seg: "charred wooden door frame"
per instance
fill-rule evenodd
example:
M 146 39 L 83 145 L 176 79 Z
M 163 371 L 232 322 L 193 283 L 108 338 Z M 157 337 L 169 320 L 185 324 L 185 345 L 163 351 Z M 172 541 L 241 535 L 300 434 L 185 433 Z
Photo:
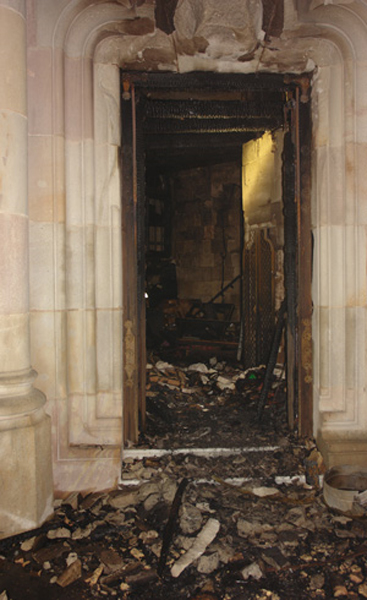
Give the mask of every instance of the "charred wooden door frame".
M 312 362 L 312 299 L 311 294 L 312 272 L 311 190 L 311 152 L 312 134 L 310 96 L 310 79 L 308 75 L 291 79 L 295 86 L 287 92 L 287 100 L 285 104 L 285 131 L 283 155 L 283 194 L 284 216 L 284 265 L 287 319 L 286 324 L 287 397 L 288 413 L 288 423 L 291 429 L 297 428 L 300 435 L 311 436 L 313 431 Z
M 136 103 L 134 83 L 123 81 L 121 120 L 122 137 L 121 142 L 121 207 L 123 270 L 122 276 L 123 286 L 123 321 L 124 325 L 123 338 L 123 441 L 137 442 L 140 428 L 145 429 L 145 380 L 146 364 L 144 283 L 145 279 L 144 235 L 144 203 L 142 199 L 145 191 L 140 188 L 144 180 L 143 174 L 144 166 L 143 151 L 139 126 L 139 109 Z
M 144 237 L 144 150 L 142 140 L 142 119 L 139 115 L 139 91 L 156 89 L 230 92 L 250 89 L 268 91 L 281 90 L 287 97 L 289 103 L 285 105 L 286 122 L 289 126 L 286 136 L 284 154 L 284 209 L 289 223 L 293 223 L 293 233 L 290 226 L 285 252 L 293 256 L 284 259 L 293 272 L 288 272 L 286 285 L 293 289 L 287 306 L 289 328 L 288 351 L 289 375 L 292 379 L 292 389 L 289 401 L 289 423 L 293 428 L 298 422 L 298 434 L 303 435 L 312 435 L 312 344 L 311 321 L 312 312 L 311 283 L 312 252 L 310 191 L 311 187 L 311 119 L 308 76 L 297 77 L 272 74 L 251 75 L 202 73 L 183 74 L 122 72 L 122 145 L 121 154 L 123 285 L 123 357 L 123 397 L 124 441 L 138 442 L 139 428 L 145 429 L 145 373 L 146 361 L 144 280 L 145 276 Z

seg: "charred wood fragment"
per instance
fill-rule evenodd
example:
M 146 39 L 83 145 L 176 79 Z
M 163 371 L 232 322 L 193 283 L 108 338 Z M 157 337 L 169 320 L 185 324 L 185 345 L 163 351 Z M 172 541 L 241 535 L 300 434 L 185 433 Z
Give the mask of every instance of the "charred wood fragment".
M 268 362 L 265 373 L 263 385 L 259 399 L 258 410 L 258 420 L 261 420 L 263 412 L 270 389 L 272 380 L 273 372 L 275 367 L 280 345 L 282 333 L 284 325 L 286 306 L 286 299 L 284 299 L 279 310 L 277 322 L 272 343 Z
M 164 530 L 162 547 L 157 572 L 160 577 L 161 577 L 165 568 L 166 563 L 170 546 L 176 527 L 178 515 L 184 492 L 189 482 L 185 477 L 180 483 L 177 489 L 171 508 L 167 524 Z

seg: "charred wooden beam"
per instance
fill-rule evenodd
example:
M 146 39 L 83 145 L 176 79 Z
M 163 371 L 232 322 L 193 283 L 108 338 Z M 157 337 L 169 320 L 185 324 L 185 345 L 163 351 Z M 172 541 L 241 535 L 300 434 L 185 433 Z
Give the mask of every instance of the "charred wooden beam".
M 157 119 L 168 118 L 175 119 L 218 119 L 249 118 L 253 119 L 260 118 L 277 118 L 283 121 L 283 107 L 281 94 L 275 101 L 262 94 L 253 101 L 237 101 L 228 100 L 224 101 L 220 100 L 215 101 L 190 99 L 184 100 L 147 100 L 145 103 L 145 113 L 147 117 Z
M 176 134 L 187 133 L 198 134 L 215 132 L 224 134 L 229 133 L 255 132 L 277 128 L 281 126 L 283 120 L 272 117 L 268 118 L 263 117 L 254 119 L 243 118 L 228 118 L 224 119 L 218 118 L 211 119 L 207 118 L 203 119 L 187 119 L 183 118 L 180 120 L 175 118 L 149 119 L 144 123 L 144 132 L 146 135 L 169 134 Z
M 258 137 L 262 135 L 263 131 L 255 132 L 251 132 L 246 132 L 226 134 L 221 134 L 217 132 L 194 134 L 187 134 L 183 133 L 179 136 L 164 134 L 153 136 L 146 136 L 145 142 L 146 148 L 151 150 L 156 149 L 158 150 L 163 149 L 171 150 L 199 148 L 204 149 L 216 144 L 219 148 L 238 147 L 250 140 Z

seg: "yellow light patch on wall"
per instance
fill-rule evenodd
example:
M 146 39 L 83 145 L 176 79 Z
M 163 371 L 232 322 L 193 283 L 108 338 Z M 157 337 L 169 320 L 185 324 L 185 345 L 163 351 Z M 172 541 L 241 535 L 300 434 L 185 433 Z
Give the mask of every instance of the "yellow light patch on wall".
M 273 137 L 271 132 L 266 132 L 262 137 L 251 141 L 243 145 L 242 160 L 242 177 L 243 207 L 246 214 L 258 206 L 270 203 L 273 187 L 274 161 L 274 144 Z

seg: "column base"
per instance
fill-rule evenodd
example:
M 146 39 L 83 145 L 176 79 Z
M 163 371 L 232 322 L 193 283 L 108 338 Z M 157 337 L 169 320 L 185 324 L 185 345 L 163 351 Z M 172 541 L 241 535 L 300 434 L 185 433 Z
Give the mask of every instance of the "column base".
M 33 389 L 25 396 L 0 398 L 0 539 L 39 527 L 53 513 L 53 489 L 51 443 L 51 421 L 44 411 L 45 398 L 41 391 Z
M 347 465 L 362 467 L 367 467 L 367 434 L 362 435 L 359 433 L 354 435 L 350 433 L 347 436 L 345 432 L 325 431 L 319 433 L 317 437 L 317 445 L 324 458 L 325 465 L 329 468 L 334 466 Z

